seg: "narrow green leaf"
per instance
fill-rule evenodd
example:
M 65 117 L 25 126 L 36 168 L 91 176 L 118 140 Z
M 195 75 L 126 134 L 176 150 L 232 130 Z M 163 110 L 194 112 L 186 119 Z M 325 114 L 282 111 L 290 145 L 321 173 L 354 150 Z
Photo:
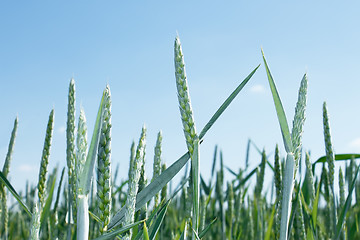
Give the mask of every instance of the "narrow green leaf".
M 150 240 L 148 230 L 146 224 L 146 222 L 144 222 L 143 228 L 144 236 L 144 240 Z
M 312 215 L 313 227 L 315 229 L 316 229 L 317 221 L 317 213 L 319 201 L 320 192 L 320 188 L 321 184 L 318 184 L 318 186 L 315 199 L 313 203 Z
M 163 208 L 162 208 L 160 212 L 156 217 L 155 221 L 151 226 L 149 230 L 150 230 L 150 232 L 149 239 L 154 240 L 156 236 L 156 235 L 160 228 L 163 221 L 169 205 L 171 201 L 168 201 Z
M 26 205 L 21 199 L 21 198 L 13 187 L 7 179 L 3 174 L 1 170 L 0 173 L 0 179 L 1 179 L 3 183 L 8 189 L 16 199 L 23 209 L 27 212 L 30 217 L 32 216 L 32 214 L 29 209 Z
M 100 236 L 93 240 L 105 240 L 112 239 L 118 235 L 123 233 L 140 224 L 141 223 L 142 223 L 146 220 L 142 220 L 125 226 L 115 230 L 111 232 L 106 233 Z
M 213 177 L 216 165 L 217 153 L 218 146 L 216 144 L 213 157 L 213 160 L 211 172 L 211 180 Z
M 340 237 L 342 226 L 345 220 L 347 211 L 349 210 L 351 203 L 352 193 L 356 184 L 357 177 L 360 167 L 360 166 L 359 166 L 356 171 L 351 187 L 349 191 L 348 196 L 346 200 L 345 205 L 342 207 L 336 227 L 336 230 L 335 239 L 338 240 Z
M 245 178 L 241 180 L 239 184 L 234 188 L 234 191 L 236 191 L 249 180 L 252 176 L 253 175 L 256 173 L 257 167 L 255 167 Z M 260 167 L 260 164 L 259 165 Z
M 211 186 L 207 186 L 201 175 L 200 174 L 200 179 L 202 188 L 206 195 L 208 196 L 210 192 Z
M 90 211 L 88 211 L 90 216 L 97 222 L 100 224 L 102 224 L 102 221 L 99 217 L 89 210 Z
M 284 109 L 278 92 L 275 83 L 271 74 L 265 58 L 263 50 L 261 50 L 267 74 L 268 79 L 272 94 L 277 114 L 282 134 L 284 145 L 287 153 L 291 152 L 292 153 L 293 153 L 293 149 L 291 137 Z
M 181 235 L 179 239 L 180 240 L 186 240 L 187 225 L 185 222 L 185 226 L 184 230 Z
M 214 218 L 210 223 L 210 224 L 205 227 L 203 231 L 199 234 L 199 238 L 203 238 L 206 234 L 211 228 L 215 223 L 217 220 L 217 218 Z
M 90 191 L 91 183 L 93 172 L 95 161 L 97 154 L 98 145 L 100 134 L 102 122 L 104 103 L 105 92 L 104 90 L 101 100 L 97 115 L 91 142 L 84 167 L 80 177 L 78 178 L 80 179 L 79 186 L 79 191 L 83 191 L 83 194 L 88 194 Z
M 275 205 L 274 203 L 272 210 L 272 212 L 270 216 L 268 222 L 267 220 L 268 224 L 268 228 L 266 232 L 266 234 L 264 240 L 270 240 L 272 229 L 272 227 L 273 223 L 276 210 Z
M 56 180 L 56 170 L 55 173 L 52 178 L 50 191 L 48 192 L 48 196 L 45 203 L 44 207 L 41 212 L 40 221 L 41 225 L 40 229 L 42 229 L 47 221 L 45 221 L 49 215 L 54 192 Z
M 353 158 L 355 159 L 359 159 L 360 158 L 360 154 L 351 153 L 353 154 L 348 153 L 350 154 L 335 154 L 335 161 L 350 160 Z M 313 166 L 317 164 L 318 163 L 322 163 L 326 162 L 326 156 L 323 156 L 318 159 L 318 160 L 313 163 Z
M 231 94 L 220 107 L 212 117 L 202 130 L 199 136 L 200 141 L 203 138 L 207 132 L 212 126 L 220 116 L 230 104 L 251 78 L 256 71 L 260 66 L 259 64 L 241 83 Z
M 193 172 L 192 177 L 193 177 L 192 181 L 193 185 L 193 213 L 192 224 L 195 235 L 197 235 L 199 223 L 199 211 L 200 191 L 200 164 L 199 139 L 196 137 L 194 141 L 194 149 L 192 157 L 192 168 L 191 168 Z

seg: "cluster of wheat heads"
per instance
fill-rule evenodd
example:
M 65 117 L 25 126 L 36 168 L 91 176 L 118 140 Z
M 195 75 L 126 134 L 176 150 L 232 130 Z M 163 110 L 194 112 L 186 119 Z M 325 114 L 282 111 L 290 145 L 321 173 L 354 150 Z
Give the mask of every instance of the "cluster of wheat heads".
M 59 169 L 48 170 L 55 117 L 53 109 L 49 115 L 39 173 L 38 183 L 34 186 L 27 183 L 25 191 L 17 193 L 8 180 L 18 123 L 16 117 L 3 169 L 0 173 L 1 220 L 0 239 L 146 239 L 350 239 L 360 238 L 358 224 L 360 217 L 360 184 L 357 177 L 359 167 L 355 161 L 359 154 L 334 154 L 331 138 L 328 112 L 325 102 L 323 108 L 325 151 L 327 155 L 313 162 L 308 152 L 302 153 L 302 137 L 307 99 L 307 75 L 301 81 L 292 128 L 290 132 L 281 100 L 265 58 L 264 61 L 287 156 L 282 157 L 276 144 L 274 158 L 269 156 L 249 139 L 245 161 L 247 167 L 236 172 L 226 167 L 221 150 L 216 145 L 210 177 L 207 182 L 200 173 L 200 145 L 207 132 L 248 82 L 259 67 L 255 68 L 237 87 L 224 102 L 201 131 L 197 130 L 191 104 L 183 53 L 179 37 L 175 38 L 174 48 L 175 75 L 179 107 L 187 149 L 186 153 L 168 167 L 162 160 L 162 134 L 159 130 L 154 150 L 152 178 L 148 180 L 145 172 L 146 126 L 142 127 L 138 142 L 131 145 L 127 180 L 118 180 L 119 162 L 114 171 L 111 159 L 111 114 L 111 93 L 108 85 L 103 92 L 91 139 L 89 143 L 85 111 L 81 108 L 76 122 L 76 107 L 75 80 L 70 81 L 68 97 L 66 167 L 58 174 Z M 339 193 L 335 193 L 334 180 L 336 160 L 349 160 L 344 173 L 340 167 L 339 173 Z M 189 168 L 176 188 L 168 188 L 168 184 L 186 164 Z M 271 189 L 264 189 L 265 168 L 271 168 L 273 183 Z M 249 153 L 251 145 L 260 154 L 251 161 L 260 163 L 253 169 L 249 169 Z M 306 172 L 303 180 L 298 173 L 303 157 L 306 164 Z M 17 204 L 8 206 L 9 193 L 17 200 Z M 322 164 L 321 174 L 316 177 L 315 166 Z M 250 182 L 254 177 L 255 186 L 252 192 Z M 225 174 L 230 174 L 229 180 L 225 182 Z

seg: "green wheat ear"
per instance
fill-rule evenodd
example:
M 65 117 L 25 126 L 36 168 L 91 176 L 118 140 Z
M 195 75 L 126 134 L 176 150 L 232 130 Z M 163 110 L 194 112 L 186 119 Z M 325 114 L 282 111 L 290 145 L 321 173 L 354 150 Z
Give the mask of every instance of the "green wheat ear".
M 335 156 L 332 143 L 330 129 L 329 116 L 327 110 L 326 102 L 324 102 L 323 107 L 323 118 L 324 136 L 325 142 L 326 158 L 328 165 L 328 169 L 329 171 L 328 176 L 331 193 L 330 197 L 332 201 L 332 223 L 333 233 L 335 236 L 337 218 L 336 205 L 335 193 L 334 189 L 334 185 L 335 163 Z
M 307 88 L 308 82 L 307 75 L 305 74 L 302 79 L 300 86 L 298 96 L 298 100 L 295 109 L 295 113 L 293 122 L 293 126 L 291 134 L 291 138 L 293 146 L 294 152 L 294 157 L 296 166 L 294 175 L 296 176 L 296 171 L 299 165 L 300 153 L 301 152 L 302 140 L 303 126 L 306 118 L 305 116 L 305 112 L 307 100 Z
M 312 170 L 312 165 L 310 161 L 310 156 L 308 152 L 306 152 L 305 160 L 307 172 L 306 172 L 308 180 L 309 187 L 310 191 L 310 203 L 312 204 L 314 202 L 316 193 L 315 192 L 314 182 L 314 178 Z
M 339 173 L 339 197 L 340 195 L 339 209 L 342 209 L 344 207 L 345 203 L 345 186 L 343 172 L 340 166 Z M 341 236 L 342 234 L 342 239 L 345 239 L 346 227 L 347 226 L 346 221 L 346 217 L 344 220 L 343 226 L 341 232 L 342 230 Z
M 138 190 L 138 185 L 140 177 L 142 164 L 143 164 L 143 160 L 144 150 L 146 138 L 146 130 L 145 126 L 143 126 L 141 134 L 137 148 L 136 153 L 133 159 L 130 159 L 130 163 L 127 198 L 125 205 L 126 208 L 123 223 L 123 227 L 134 222 L 135 209 L 136 197 Z M 125 235 L 124 239 L 131 239 L 131 230 L 129 234 Z
M 1 221 L 2 219 L 4 229 L 1 229 L 2 227 L 0 229 L 0 234 L 2 230 L 4 230 L 3 234 L 6 238 L 8 234 L 8 222 L 9 218 L 7 204 L 7 197 L 4 184 L 0 183 L 0 189 L 1 209 Z M 18 123 L 18 117 L 16 117 L 11 135 L 7 153 L 3 167 L 2 174 L 7 178 L 10 169 L 10 165 L 15 141 Z
M 257 175 L 257 180 L 255 188 L 255 197 L 258 199 L 256 200 L 260 200 L 261 196 L 261 194 L 263 187 L 265 171 L 266 159 L 266 155 L 265 150 L 263 150 L 262 155 L 261 163 L 260 166 L 260 170 L 258 174 Z
M 175 66 L 175 71 L 176 83 L 178 94 L 179 108 L 180 110 L 184 133 L 188 149 L 191 157 L 194 149 L 194 142 L 196 135 L 196 130 L 193 115 L 190 98 L 185 68 L 184 58 L 179 37 L 176 37 L 175 41 L 174 50 L 175 58 L 174 56 Z
M 275 171 L 275 177 L 276 197 L 276 201 L 275 206 L 276 204 L 275 224 L 275 233 L 276 239 L 280 239 L 280 231 L 281 215 L 281 211 L 282 205 L 281 207 L 282 187 L 282 173 L 280 160 L 279 153 L 278 145 L 276 145 L 275 152 L 274 161 L 275 161 L 274 165 Z
M 72 213 L 73 219 L 76 220 L 76 189 L 75 166 L 75 158 L 76 154 L 75 149 L 75 95 L 75 82 L 72 78 L 69 85 L 68 100 L 67 119 L 66 138 L 67 142 L 66 153 L 66 157 L 68 169 L 68 180 L 69 196 L 71 196 L 69 199 L 69 209 Z M 69 221 L 71 216 L 69 214 Z
M 18 124 L 18 117 L 16 117 L 14 123 L 13 129 L 11 134 L 10 143 L 9 141 L 8 151 L 5 160 L 5 164 L 4 162 L 2 173 L 3 173 L 5 177 L 7 177 L 9 172 L 11 160 L 16 136 Z
M 53 131 L 54 123 L 54 111 L 53 109 L 50 113 L 46 131 L 46 133 L 43 150 L 39 175 L 38 186 L 38 195 L 40 204 L 39 208 L 40 212 L 43 207 L 45 198 L 46 185 L 47 171 L 49 160 L 51 144 Z
M 158 132 L 156 144 L 154 149 L 154 153 L 153 170 L 153 176 L 152 180 L 156 179 L 160 174 L 161 172 L 161 159 L 162 147 L 161 149 L 162 141 L 162 135 L 161 131 Z M 154 198 L 154 209 L 158 206 L 160 197 L 159 194 L 160 193 L 157 193 Z
M 77 133 L 77 137 L 76 144 L 77 142 L 76 163 L 76 171 L 75 171 L 77 182 L 76 180 L 77 186 L 77 191 L 76 195 L 78 195 L 85 194 L 79 190 L 79 181 L 78 177 L 79 175 L 80 177 L 84 167 L 86 161 L 88 144 L 87 139 L 87 131 L 86 118 L 84 110 L 81 107 L 78 123 Z
M 101 234 L 107 230 L 107 226 L 110 221 L 111 205 L 111 95 L 109 86 L 107 86 L 105 90 L 104 99 L 104 104 L 103 121 L 101 130 L 99 143 L 98 150 L 97 173 L 97 193 L 98 199 L 99 217 L 102 221 L 102 225 L 100 229 Z

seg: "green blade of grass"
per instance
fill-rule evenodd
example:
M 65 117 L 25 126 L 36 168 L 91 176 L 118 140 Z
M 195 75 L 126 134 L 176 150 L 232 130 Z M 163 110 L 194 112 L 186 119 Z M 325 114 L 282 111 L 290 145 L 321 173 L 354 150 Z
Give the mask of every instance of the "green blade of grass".
M 193 180 L 192 178 L 193 186 L 193 214 L 192 223 L 193 229 L 196 236 L 198 234 L 199 218 L 199 210 L 200 192 L 199 194 L 200 188 L 200 162 L 199 143 L 199 139 L 195 137 L 194 144 L 194 149 L 192 157 L 192 173 Z
M 165 215 L 167 211 L 169 205 L 171 201 L 168 201 L 157 216 L 154 223 L 151 226 L 149 230 L 150 230 L 150 232 L 149 239 L 154 240 L 158 232 L 165 217 Z
M 350 160 L 353 158 L 355 159 L 359 159 L 360 158 L 360 154 L 354 154 L 356 153 L 350 154 L 351 153 L 347 154 L 335 154 L 335 161 Z M 323 156 L 321 157 L 313 163 L 313 166 L 317 164 L 318 163 L 322 163 L 326 162 L 326 156 Z
M 187 224 L 185 224 L 185 226 L 184 230 L 181 235 L 179 239 L 180 240 L 186 240 L 186 238 L 187 226 L 186 228 Z
M 55 186 L 56 180 L 56 171 L 55 169 L 55 173 L 52 178 L 50 192 L 49 190 L 48 194 L 44 207 L 41 212 L 41 214 L 40 221 L 41 225 L 40 229 L 42 229 L 47 221 L 44 220 L 49 216 L 51 204 L 52 203 Z
M 351 204 L 352 194 L 352 193 L 354 189 L 357 178 L 358 173 L 360 168 L 360 166 L 358 166 L 351 186 L 351 187 L 349 191 L 348 196 L 346 200 L 345 204 L 341 210 L 338 221 L 336 226 L 336 230 L 335 239 L 337 240 L 340 238 L 342 226 L 345 220 L 347 211 L 349 210 Z
M 274 207 L 276 206 L 274 203 L 273 208 L 271 214 L 268 221 L 268 228 L 266 232 L 266 234 L 264 240 L 270 240 L 272 229 L 273 222 L 275 214 L 276 210 L 275 212 L 276 208 Z
M 102 221 L 99 217 L 89 210 L 90 211 L 88 211 L 90 216 L 98 223 L 100 223 L 98 224 L 102 223 Z
M 316 229 L 317 221 L 317 213 L 319 201 L 320 193 L 320 188 L 321 184 L 318 184 L 318 186 L 315 199 L 313 203 L 313 207 L 311 215 L 312 215 L 313 227 L 315 229 Z
M 200 174 L 200 178 L 201 184 L 202 189 L 207 196 L 209 195 L 211 187 L 211 185 L 209 186 L 208 187 Z
M 115 230 L 111 232 L 106 233 L 92 240 L 105 240 L 112 239 L 118 235 L 123 233 L 127 231 L 136 226 L 145 221 L 146 220 L 142 220 L 125 226 Z
M 104 103 L 104 100 L 105 92 L 104 90 L 101 100 L 97 115 L 91 142 L 88 152 L 85 164 L 83 170 L 80 174 L 79 179 L 80 179 L 79 183 L 79 187 L 80 191 L 84 191 L 82 193 L 87 195 L 90 191 L 91 182 L 92 178 L 95 161 L 97 154 L 98 145 L 100 134 L 102 122 Z
M 144 236 L 144 240 L 150 240 L 148 231 L 147 226 L 145 221 L 143 227 Z
M 1 170 L 0 173 L 0 178 L 3 183 L 8 189 L 18 202 L 21 206 L 27 213 L 31 218 L 32 214 L 27 206 L 21 199 L 21 198 L 13 187 L 7 179 L 3 174 Z
M 287 153 L 292 152 L 293 154 L 293 149 L 291 137 L 284 109 L 278 92 L 275 83 L 271 74 L 265 58 L 263 50 L 261 50 L 267 74 L 268 79 L 272 94 L 277 114 L 280 126 L 284 144 Z
M 60 177 L 60 180 L 58 186 L 56 197 L 56 199 L 54 204 L 53 211 L 56 212 L 57 210 L 60 198 L 62 184 L 64 176 L 65 170 L 65 166 L 62 170 Z
M 216 121 L 225 110 L 235 98 L 238 94 L 243 88 L 246 84 L 251 78 L 256 71 L 260 66 L 259 64 L 242 82 L 230 95 L 215 113 L 209 121 L 202 130 L 199 135 L 199 139 L 201 140 Z
M 218 146 L 216 145 L 214 150 L 213 161 L 211 171 L 211 181 L 212 179 L 213 178 L 216 165 L 217 153 Z
M 200 239 L 204 237 L 206 234 L 211 228 L 215 223 L 217 220 L 217 218 L 216 218 L 212 220 L 204 229 L 199 235 L 199 237 Z

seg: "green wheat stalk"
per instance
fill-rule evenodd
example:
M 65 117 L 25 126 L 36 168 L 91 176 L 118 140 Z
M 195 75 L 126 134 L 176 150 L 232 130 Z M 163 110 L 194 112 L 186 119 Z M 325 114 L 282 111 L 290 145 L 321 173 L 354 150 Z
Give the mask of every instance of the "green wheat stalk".
M 38 203 L 36 203 L 33 211 L 31 223 L 31 228 L 30 233 L 29 240 L 39 240 L 40 238 L 39 234 L 40 232 L 40 210 L 38 206 Z
M 180 112 L 183 125 L 183 129 L 187 145 L 188 150 L 190 154 L 191 162 L 191 181 L 192 187 L 193 211 L 192 226 L 195 232 L 193 235 L 193 239 L 195 239 L 195 235 L 198 231 L 199 211 L 199 198 L 200 176 L 199 170 L 200 168 L 199 153 L 198 149 L 199 145 L 199 138 L 197 134 L 192 110 L 186 75 L 184 58 L 179 37 L 176 37 L 174 47 L 174 55 L 176 84 L 177 88 L 179 105 Z

